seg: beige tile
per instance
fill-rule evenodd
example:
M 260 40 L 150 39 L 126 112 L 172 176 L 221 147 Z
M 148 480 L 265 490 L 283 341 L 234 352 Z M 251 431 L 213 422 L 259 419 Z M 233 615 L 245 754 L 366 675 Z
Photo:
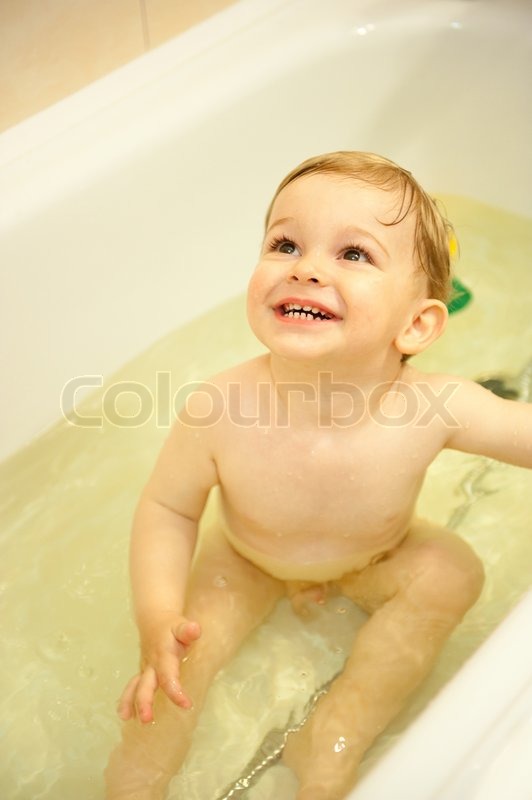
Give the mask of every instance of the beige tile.
M 87 84 L 142 53 L 145 49 L 140 0 L 0 0 L 0 130 L 4 129 Z
M 233 4 L 236 0 L 143 0 L 145 5 L 148 27 L 148 33 L 151 46 L 156 46 L 195 24 Z

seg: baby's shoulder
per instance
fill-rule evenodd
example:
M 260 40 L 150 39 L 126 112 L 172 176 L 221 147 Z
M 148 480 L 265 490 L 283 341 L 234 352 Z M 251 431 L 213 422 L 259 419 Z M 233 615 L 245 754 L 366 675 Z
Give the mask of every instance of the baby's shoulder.
M 264 398 L 264 391 L 259 391 L 261 381 L 268 382 L 268 375 L 260 357 L 233 366 L 193 385 L 178 415 L 178 422 L 189 428 L 193 427 L 198 446 L 202 440 L 211 451 L 220 454 L 226 453 L 229 442 L 233 440 L 236 434 L 251 429 L 264 413 L 264 407 L 270 408 L 269 398 Z
M 431 372 L 422 371 L 414 367 L 410 364 L 406 364 L 402 372 L 400 380 L 405 384 L 412 387 L 417 390 L 423 392 L 424 387 L 429 387 L 435 392 L 440 393 L 442 390 L 447 389 L 454 392 L 459 388 L 474 385 L 472 381 L 462 377 L 447 373 Z
M 231 391 L 235 386 L 248 387 L 254 387 L 260 383 L 270 383 L 271 380 L 266 356 L 258 356 L 230 367 L 214 375 L 205 382 L 211 384 L 225 394 Z
M 250 399 L 257 396 L 257 387 L 261 382 L 271 383 L 268 375 L 267 366 L 261 356 L 233 366 L 202 380 L 189 382 L 183 387 L 178 408 L 178 419 L 187 424 L 199 420 L 210 423 L 204 427 L 214 426 L 222 422 L 229 416 L 228 412 L 235 409 L 245 408 L 249 405 Z
M 425 372 L 419 370 L 408 364 L 402 378 L 405 385 L 416 392 L 417 397 L 428 403 L 431 407 L 441 409 L 440 416 L 447 419 L 449 425 L 452 418 L 456 427 L 460 427 L 460 421 L 465 413 L 467 414 L 474 408 L 479 409 L 493 400 L 493 395 L 486 389 L 471 379 L 447 373 Z

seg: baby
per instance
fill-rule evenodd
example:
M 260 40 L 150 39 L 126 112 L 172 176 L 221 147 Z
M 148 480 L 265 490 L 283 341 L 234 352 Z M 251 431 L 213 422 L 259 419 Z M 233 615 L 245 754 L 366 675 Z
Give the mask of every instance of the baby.
M 410 173 L 385 158 L 362 152 L 337 152 L 306 160 L 283 180 L 268 211 L 264 243 L 248 289 L 248 321 L 267 353 L 218 375 L 188 397 L 138 504 L 132 532 L 131 571 L 135 612 L 141 643 L 141 670 L 126 686 L 119 704 L 124 736 L 106 771 L 108 798 L 160 798 L 183 760 L 208 689 L 215 675 L 282 596 L 289 596 L 298 612 L 336 591 L 351 599 L 371 615 L 357 636 L 343 670 L 305 724 L 288 738 L 283 758 L 299 779 L 298 800 L 342 799 L 354 784 L 362 756 L 429 672 L 446 639 L 478 597 L 483 584 L 483 567 L 470 547 L 456 535 L 415 515 L 415 504 L 427 467 L 444 447 L 532 467 L 532 407 L 499 398 L 473 382 L 445 375 L 421 373 L 407 360 L 427 347 L 445 331 L 450 280 L 450 226 Z M 197 543 L 198 524 L 211 488 L 219 487 L 219 522 Z

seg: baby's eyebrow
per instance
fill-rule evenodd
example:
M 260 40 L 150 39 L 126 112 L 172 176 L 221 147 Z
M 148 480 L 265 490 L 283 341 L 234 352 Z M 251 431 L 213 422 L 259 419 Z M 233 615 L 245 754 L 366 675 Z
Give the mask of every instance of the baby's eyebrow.
M 389 252 L 379 239 L 376 238 L 373 234 L 366 230 L 356 226 L 349 226 L 343 230 L 343 235 L 350 237 L 358 237 L 360 236 L 369 239 L 389 258 Z
M 287 223 L 296 221 L 294 217 L 284 217 L 277 220 L 274 220 L 268 227 L 266 233 L 267 233 L 273 228 L 284 225 Z

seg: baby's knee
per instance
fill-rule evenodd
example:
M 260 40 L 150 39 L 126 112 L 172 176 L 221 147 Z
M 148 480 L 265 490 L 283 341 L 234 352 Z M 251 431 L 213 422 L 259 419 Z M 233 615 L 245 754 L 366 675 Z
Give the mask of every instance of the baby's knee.
M 417 556 L 415 576 L 411 586 L 412 592 L 418 601 L 449 614 L 455 615 L 459 619 L 474 605 L 481 593 L 484 583 L 484 569 L 482 563 L 471 547 L 465 541 L 452 534 L 447 536 L 426 541 L 420 546 Z

